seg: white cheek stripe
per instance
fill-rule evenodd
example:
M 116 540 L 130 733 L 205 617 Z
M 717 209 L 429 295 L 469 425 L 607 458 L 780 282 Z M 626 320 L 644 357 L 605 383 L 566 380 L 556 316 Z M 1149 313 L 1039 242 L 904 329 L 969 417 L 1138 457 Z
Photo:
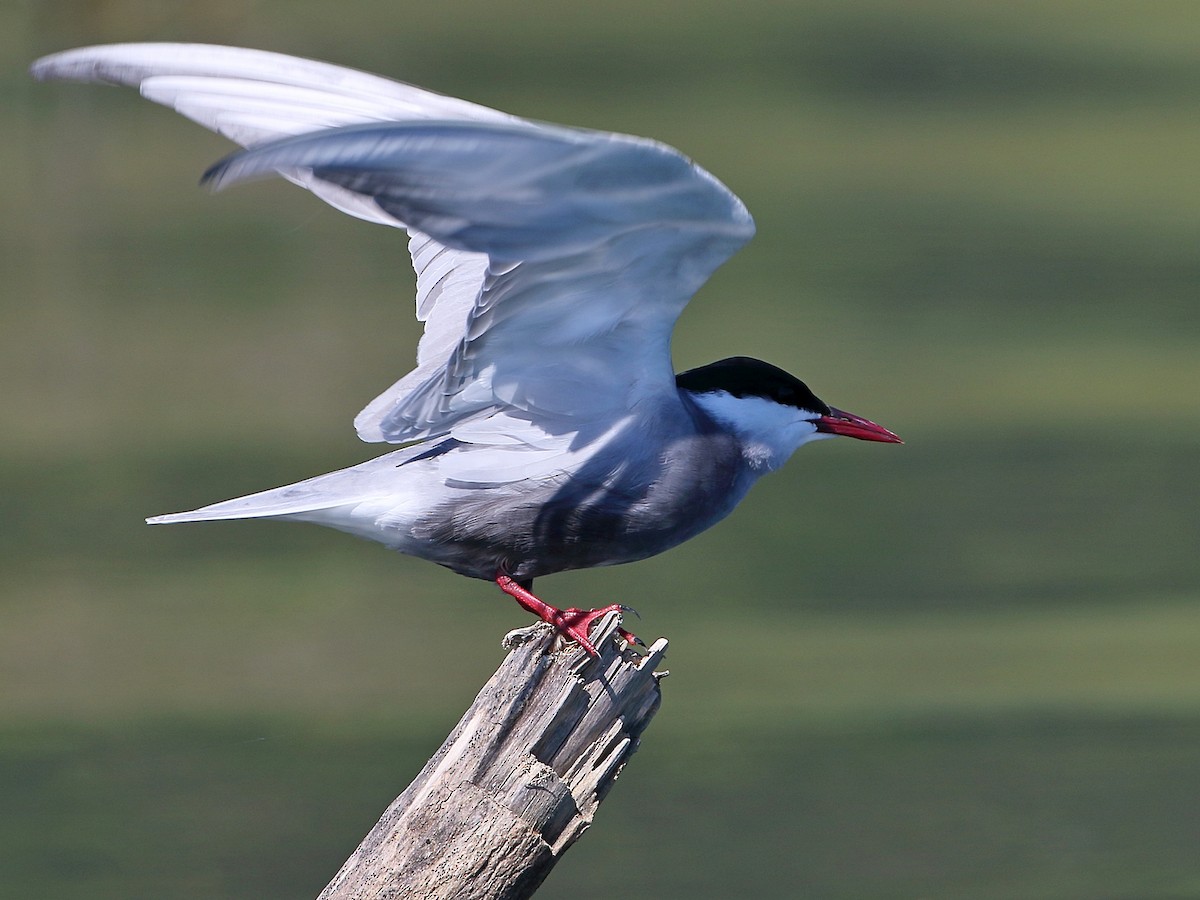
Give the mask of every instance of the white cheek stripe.
M 761 397 L 736 397 L 723 390 L 692 395 L 693 399 L 711 416 L 739 438 L 745 458 L 753 468 L 771 470 L 779 467 L 804 443 L 827 435 L 819 434 L 813 421 L 815 414 L 773 402 Z

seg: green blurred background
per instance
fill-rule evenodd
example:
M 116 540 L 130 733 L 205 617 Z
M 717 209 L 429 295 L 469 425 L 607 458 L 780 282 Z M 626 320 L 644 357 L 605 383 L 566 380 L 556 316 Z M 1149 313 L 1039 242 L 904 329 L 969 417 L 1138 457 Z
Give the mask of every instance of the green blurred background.
M 1200 18 L 1195 2 L 627 2 L 210 2 L 9 0 L 0 6 L 3 324 L 0 329 L 0 896 L 19 898 L 312 898 L 434 749 L 502 658 L 499 637 L 528 618 L 494 589 L 328 530 L 265 522 L 146 529 L 141 518 L 292 481 L 375 455 L 352 434 L 353 412 L 410 365 L 416 340 L 409 264 L 401 235 L 343 217 L 287 184 L 257 184 L 209 197 L 195 181 L 230 145 L 126 90 L 30 83 L 24 69 L 36 55 L 83 44 L 127 40 L 202 40 L 280 50 L 373 70 L 532 117 L 653 136 L 678 147 L 722 178 L 755 212 L 760 236 L 713 279 L 683 317 L 674 348 L 680 369 L 731 354 L 756 354 L 799 373 L 826 400 L 884 423 L 908 440 L 904 448 L 836 441 L 805 449 L 716 530 L 651 562 L 547 579 L 541 589 L 561 603 L 633 602 L 641 634 L 671 638 L 664 706 L 591 831 L 556 869 L 538 897 L 1200 898 L 1200 371 L 1196 293 L 1200 277 Z

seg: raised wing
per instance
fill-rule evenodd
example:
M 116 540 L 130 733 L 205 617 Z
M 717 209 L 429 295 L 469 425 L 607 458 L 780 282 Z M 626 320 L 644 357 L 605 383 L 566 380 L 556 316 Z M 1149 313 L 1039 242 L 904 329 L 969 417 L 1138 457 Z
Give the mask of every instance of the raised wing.
M 356 123 L 437 119 L 448 120 L 512 121 L 505 113 L 356 70 L 265 51 L 202 44 L 144 43 L 85 47 L 43 57 L 32 66 L 32 75 L 43 80 L 61 79 L 136 87 L 144 97 L 173 109 L 200 124 L 248 148 L 292 135 Z M 413 265 L 417 276 L 416 312 L 426 329 L 418 348 L 418 368 L 411 381 L 418 383 L 444 366 L 461 339 L 467 318 L 481 290 L 487 261 L 483 255 L 443 247 L 427 236 L 408 228 Z M 367 197 L 314 177 L 310 170 L 290 169 L 279 174 L 307 189 L 337 209 L 364 220 L 395 227 L 406 227 Z M 392 389 L 399 397 L 406 390 L 398 384 Z M 383 440 L 382 436 L 362 435 L 366 440 Z
M 283 140 L 226 158 L 205 176 L 216 187 L 294 167 L 309 168 L 316 177 L 372 198 L 381 209 L 450 248 L 485 253 L 490 261 L 484 288 L 471 314 L 461 342 L 443 369 L 393 403 L 388 393 L 365 410 L 356 423 L 361 433 L 376 424 L 385 440 L 428 436 L 492 406 L 521 411 L 551 431 L 575 430 L 581 423 L 611 421 L 647 397 L 675 390 L 668 345 L 675 320 L 696 288 L 752 234 L 752 222 L 741 203 L 713 178 L 669 147 L 642 139 L 528 123 L 427 122 L 353 126 Z
M 162 64 L 163 51 L 130 45 L 69 52 L 37 63 L 36 75 L 140 83 L 145 94 L 253 147 L 216 165 L 206 176 L 215 187 L 277 172 L 303 184 L 336 206 L 371 220 L 409 227 L 419 280 L 418 314 L 428 316 L 417 369 L 368 405 L 355 421 L 364 440 L 405 441 L 458 430 L 470 441 L 480 414 L 493 411 L 497 420 L 483 430 L 536 442 L 539 435 L 599 429 L 649 397 L 674 390 L 668 345 L 673 324 L 692 293 L 753 234 L 753 222 L 740 201 L 710 175 L 667 146 L 636 138 L 536 124 L 360 73 L 270 54 L 186 45 L 197 61 L 180 76 L 147 76 L 146 53 Z M 244 67 L 236 77 L 256 81 L 264 65 L 271 76 L 270 89 L 177 83 L 225 59 Z M 258 144 L 269 127 L 297 135 Z M 365 105 L 340 108 L 335 101 L 344 94 Z M 414 95 L 426 113 L 411 115 Z

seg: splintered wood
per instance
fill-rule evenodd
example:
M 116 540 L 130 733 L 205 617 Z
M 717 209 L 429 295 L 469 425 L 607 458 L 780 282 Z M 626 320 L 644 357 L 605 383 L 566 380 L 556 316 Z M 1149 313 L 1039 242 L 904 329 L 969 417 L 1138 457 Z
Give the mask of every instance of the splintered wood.
M 408 788 L 397 798 L 317 900 L 365 900 L 369 898 L 455 898 L 459 900 L 516 900 L 532 896 L 564 851 L 591 825 L 595 811 L 639 743 L 640 735 L 661 704 L 658 671 L 668 644 L 660 638 L 644 657 L 622 647 L 612 638 L 620 618 L 611 614 L 600 621 L 591 635 L 601 655 L 596 660 L 574 645 L 556 650 L 559 640 L 546 624 L 512 633 L 506 641 L 511 651 L 448 738 Z

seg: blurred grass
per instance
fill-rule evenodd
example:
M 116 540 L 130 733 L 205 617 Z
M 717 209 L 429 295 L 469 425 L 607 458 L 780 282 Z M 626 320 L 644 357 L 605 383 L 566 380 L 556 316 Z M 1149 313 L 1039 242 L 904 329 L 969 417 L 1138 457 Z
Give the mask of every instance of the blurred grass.
M 1200 22 L 1191 3 L 803 3 L 459 3 L 438 5 L 23 0 L 1 7 L 0 267 L 0 528 L 0 797 L 0 897 L 274 897 L 315 895 L 387 803 L 428 756 L 499 661 L 498 636 L 524 620 L 495 590 L 329 531 L 258 522 L 147 530 L 141 518 L 297 479 L 373 456 L 351 433 L 352 413 L 409 364 L 417 336 L 406 253 L 397 234 L 343 218 L 286 185 L 256 185 L 209 198 L 194 181 L 229 145 L 171 114 L 115 89 L 30 83 L 23 70 L 41 52 L 113 40 L 212 40 L 332 59 L 538 118 L 649 135 L 681 147 L 742 195 L 759 222 L 759 237 L 705 288 L 681 321 L 674 352 L 680 368 L 741 352 L 796 370 L 827 400 L 885 423 L 909 441 L 902 449 L 830 443 L 806 449 L 719 528 L 654 561 L 546 580 L 548 596 L 582 604 L 622 597 L 642 610 L 638 631 L 672 637 L 665 706 L 592 833 L 559 867 L 540 895 L 594 898 L 632 889 L 665 897 L 1181 898 L 1200 895 L 1196 796 L 1200 787 L 1200 559 L 1198 286 Z

